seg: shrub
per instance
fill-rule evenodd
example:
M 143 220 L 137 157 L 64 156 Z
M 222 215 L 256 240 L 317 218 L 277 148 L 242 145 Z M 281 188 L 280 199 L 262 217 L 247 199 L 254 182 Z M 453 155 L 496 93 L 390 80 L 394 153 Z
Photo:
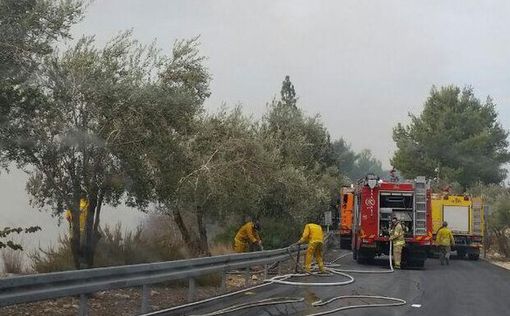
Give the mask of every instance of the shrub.
M 20 250 L 15 250 L 8 248 L 1 250 L 1 254 L 3 269 L 3 273 L 21 274 L 26 272 L 24 268 L 24 253 Z
M 113 229 L 106 225 L 102 232 L 102 238 L 99 240 L 95 256 L 95 266 L 100 267 L 174 260 L 185 258 L 179 241 L 169 240 L 169 234 L 157 234 L 154 229 L 147 222 L 132 231 L 123 232 L 121 224 L 117 224 Z M 30 253 L 29 257 L 32 261 L 32 268 L 39 273 L 61 271 L 74 269 L 70 244 L 70 240 L 68 236 L 60 236 L 56 245 Z
M 29 257 L 31 261 L 31 266 L 33 270 L 39 273 L 44 273 L 69 270 L 75 269 L 72 259 L 72 254 L 70 244 L 70 240 L 67 235 L 59 236 L 56 246 L 50 245 L 46 249 L 40 248 L 29 253 Z
M 297 241 L 300 237 L 302 228 L 295 220 L 289 217 L 284 219 L 283 217 L 278 219 L 271 218 L 263 219 L 261 222 L 261 237 L 263 241 L 264 249 L 276 249 L 288 246 L 293 243 Z
M 262 240 L 264 249 L 278 249 L 289 245 L 297 241 L 301 235 L 301 230 L 302 228 L 297 221 L 289 216 L 282 216 L 277 219 L 273 217 L 266 217 L 261 219 L 261 230 L 259 233 Z M 231 249 L 236 232 L 240 228 L 242 224 L 238 225 L 228 225 L 221 233 L 217 234 L 213 241 L 218 245 L 223 245 L 223 247 Z M 217 254 L 211 250 L 211 254 Z

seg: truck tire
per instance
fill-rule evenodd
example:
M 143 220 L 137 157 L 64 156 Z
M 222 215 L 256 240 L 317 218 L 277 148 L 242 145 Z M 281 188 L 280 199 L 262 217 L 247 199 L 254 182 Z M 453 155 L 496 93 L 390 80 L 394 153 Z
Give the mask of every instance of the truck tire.
M 469 260 L 473 260 L 474 261 L 479 260 L 479 254 L 475 253 L 471 254 L 468 255 Z
M 409 261 L 408 260 L 407 267 L 414 268 L 423 268 L 425 264 L 425 260 L 414 259 Z
M 457 258 L 460 259 L 464 259 L 466 254 L 466 251 L 464 250 L 457 250 Z
M 351 245 L 351 240 L 344 238 L 340 237 L 340 248 L 342 249 L 346 249 L 350 250 L 352 248 Z
M 362 255 L 358 254 L 357 256 L 357 260 L 356 260 L 358 264 L 368 264 L 372 262 L 373 261 L 373 257 Z

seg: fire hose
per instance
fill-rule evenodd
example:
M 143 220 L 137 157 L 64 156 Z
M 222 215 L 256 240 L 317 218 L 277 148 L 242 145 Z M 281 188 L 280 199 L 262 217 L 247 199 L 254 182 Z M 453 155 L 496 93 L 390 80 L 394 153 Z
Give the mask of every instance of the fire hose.
M 276 276 L 264 281 L 265 283 L 248 288 L 203 300 L 166 309 L 161 311 L 145 314 L 145 316 L 158 315 L 163 312 L 167 312 L 221 299 L 270 285 L 271 284 L 279 284 L 295 286 L 343 286 L 353 283 L 355 279 L 349 273 L 369 274 L 388 273 L 393 273 L 394 269 L 392 263 L 392 244 L 390 241 L 389 254 L 390 270 L 352 270 L 338 269 L 339 265 L 334 263 L 349 254 L 344 254 L 326 265 L 326 269 L 329 273 L 347 278 L 347 280 L 338 282 L 302 282 L 290 281 L 291 278 L 309 276 L 312 274 L 306 273 L 294 273 Z M 405 300 L 398 298 L 386 296 L 368 295 L 349 295 L 334 297 L 324 301 L 320 300 L 312 303 L 312 306 L 317 307 L 324 306 L 336 301 L 346 299 L 372 299 L 390 301 L 386 303 L 363 304 L 344 306 L 330 310 L 306 315 L 309 316 L 320 316 L 351 309 L 383 307 L 400 306 L 407 304 Z M 212 316 L 221 315 L 245 309 L 261 306 L 303 302 L 305 299 L 298 297 L 277 297 L 252 302 L 229 306 L 229 307 L 204 314 L 197 314 L 191 316 Z M 294 259 L 292 255 L 289 250 L 289 255 Z M 294 261 L 298 263 L 299 259 Z

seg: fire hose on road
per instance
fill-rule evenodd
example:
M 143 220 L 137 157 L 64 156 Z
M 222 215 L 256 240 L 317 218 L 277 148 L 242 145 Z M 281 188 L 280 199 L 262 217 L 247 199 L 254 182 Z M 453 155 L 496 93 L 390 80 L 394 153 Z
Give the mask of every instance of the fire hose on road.
M 300 282 L 290 280 L 293 278 L 310 276 L 310 274 L 296 273 L 281 275 L 276 276 L 264 281 L 265 283 L 245 289 L 222 295 L 196 302 L 178 306 L 163 310 L 147 314 L 145 316 L 156 315 L 161 315 L 162 313 L 169 312 L 188 307 L 229 297 L 273 284 L 279 284 L 293 286 L 326 286 L 330 287 L 339 286 L 344 286 L 353 283 L 355 279 L 347 273 L 369 274 L 394 273 L 392 262 L 392 245 L 390 242 L 389 257 L 390 270 L 352 270 L 340 269 L 338 264 L 334 263 L 349 254 L 345 254 L 326 264 L 326 270 L 331 274 L 344 277 L 348 280 L 336 282 Z M 368 295 L 346 295 L 334 297 L 326 300 L 320 300 L 312 303 L 312 306 L 317 307 L 325 306 L 333 302 L 346 299 L 372 299 L 381 301 L 387 301 L 387 303 L 361 304 L 344 306 L 321 312 L 306 315 L 309 316 L 319 316 L 326 315 L 337 312 L 352 309 L 400 306 L 407 304 L 405 300 L 398 298 L 386 296 Z M 196 314 L 192 316 L 212 316 L 221 315 L 241 310 L 255 307 L 294 303 L 299 303 L 305 300 L 301 297 L 277 297 L 266 299 L 234 305 L 205 314 Z M 297 265 L 299 264 L 299 259 L 295 260 L 289 251 L 289 254 Z

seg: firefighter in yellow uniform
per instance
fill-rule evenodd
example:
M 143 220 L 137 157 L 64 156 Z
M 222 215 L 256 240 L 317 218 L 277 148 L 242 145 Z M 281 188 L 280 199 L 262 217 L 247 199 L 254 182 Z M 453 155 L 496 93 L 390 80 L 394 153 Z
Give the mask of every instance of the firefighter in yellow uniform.
M 262 242 L 258 232 L 260 229 L 260 225 L 258 222 L 254 222 L 250 220 L 240 228 L 235 236 L 234 241 L 234 251 L 239 253 L 248 252 L 250 248 L 250 245 L 257 245 L 260 247 L 262 246 Z
M 324 272 L 323 253 L 323 246 L 324 240 L 323 231 L 321 226 L 315 223 L 309 223 L 305 225 L 305 227 L 301 239 L 296 243 L 300 244 L 304 243 L 308 243 L 308 246 L 305 258 L 305 268 L 306 272 L 311 273 L 311 268 L 312 259 L 314 256 L 319 267 L 320 273 Z
M 402 250 L 405 245 L 404 230 L 400 221 L 396 217 L 392 217 L 392 227 L 390 231 L 390 238 L 389 238 L 392 243 L 393 252 L 394 266 L 395 269 L 400 269 L 401 259 Z
M 80 202 L 80 229 L 81 235 L 83 235 L 85 230 L 86 222 L 88 214 L 88 203 L 86 199 L 81 199 Z M 71 210 L 66 210 L 65 214 L 64 215 L 65 219 L 68 221 L 69 225 L 70 234 L 72 235 L 72 214 Z
M 445 262 L 449 265 L 450 254 L 451 248 L 455 243 L 453 235 L 450 229 L 447 228 L 448 224 L 445 220 L 442 225 L 442 226 L 437 232 L 435 241 L 440 250 L 440 261 L 442 266 Z

